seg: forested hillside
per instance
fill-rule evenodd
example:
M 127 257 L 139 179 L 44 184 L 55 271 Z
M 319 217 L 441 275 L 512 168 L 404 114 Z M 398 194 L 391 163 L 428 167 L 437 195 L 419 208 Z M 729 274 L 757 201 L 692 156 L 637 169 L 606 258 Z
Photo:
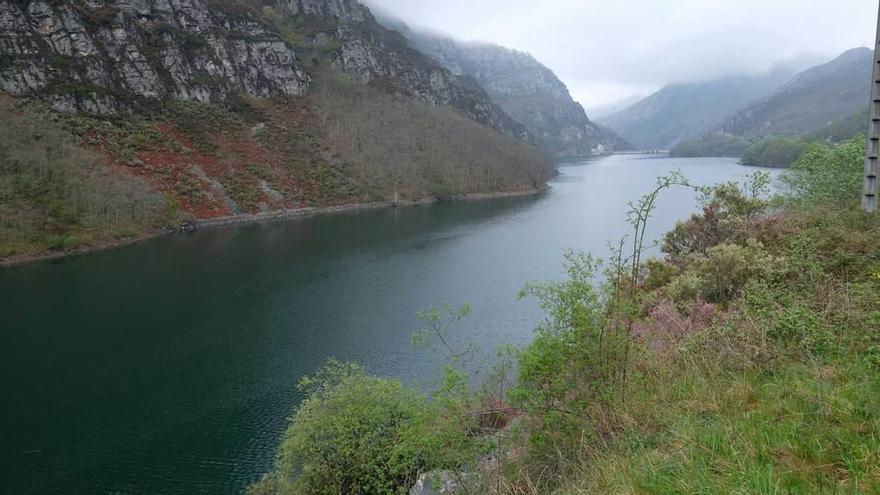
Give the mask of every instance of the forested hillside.
M 541 188 L 553 170 L 546 157 L 532 146 L 536 138 L 492 101 L 481 87 L 450 72 L 409 46 L 403 36 L 377 24 L 368 8 L 351 0 L 262 1 L 256 0 L 141 0 L 100 3 L 0 0 L 0 90 L 6 92 L 4 112 L 40 121 L 68 145 L 84 152 L 52 158 L 59 170 L 85 162 L 96 171 L 79 176 L 77 188 L 88 195 L 103 188 L 100 176 L 112 174 L 137 184 L 149 198 L 150 208 L 133 207 L 125 229 L 97 227 L 89 220 L 72 229 L 66 222 L 53 222 L 45 205 L 25 192 L 25 177 L 34 172 L 17 152 L 40 140 L 40 125 L 11 129 L 12 119 L 3 119 L 11 139 L 4 146 L 2 209 L 18 211 L 17 202 L 28 202 L 28 221 L 4 221 L 4 240 L 0 256 L 18 256 L 115 242 L 117 238 L 139 237 L 188 221 L 233 215 L 360 203 L 421 200 L 478 193 L 535 191 Z M 52 198 L 57 206 L 81 216 L 92 207 L 67 194 Z

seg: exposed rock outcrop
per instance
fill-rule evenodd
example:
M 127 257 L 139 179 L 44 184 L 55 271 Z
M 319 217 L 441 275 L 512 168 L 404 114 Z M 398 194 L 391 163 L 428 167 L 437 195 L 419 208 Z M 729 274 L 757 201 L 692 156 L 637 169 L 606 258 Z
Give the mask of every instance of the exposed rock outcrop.
M 600 150 L 628 149 L 631 145 L 612 132 L 590 121 L 583 107 L 574 101 L 564 83 L 549 69 L 529 54 L 490 44 L 461 42 L 439 35 L 409 30 L 405 25 L 397 24 L 397 28 L 404 32 L 412 46 L 426 54 L 457 75 L 473 78 L 506 113 L 525 126 L 542 148 L 557 156 L 584 156 Z
M 277 0 L 276 4 L 287 9 L 292 13 L 296 15 L 312 15 L 322 17 L 333 17 L 346 22 L 363 22 L 372 21 L 373 17 L 369 9 L 355 0 Z
M 14 95 L 38 94 L 48 99 L 57 110 L 86 112 L 96 114 L 116 114 L 130 109 L 143 101 L 170 97 L 187 101 L 214 102 L 225 100 L 233 92 L 255 96 L 300 96 L 308 90 L 309 78 L 299 67 L 292 48 L 253 11 L 244 8 L 232 9 L 217 8 L 203 0 L 121 0 L 110 2 L 94 0 L 74 0 L 62 2 L 43 0 L 26 1 L 0 0 L 0 88 Z
M 498 106 L 480 85 L 470 78 L 453 72 L 409 45 L 406 39 L 398 32 L 380 25 L 368 9 L 354 0 L 279 0 L 276 5 L 289 16 L 298 17 L 297 22 L 304 23 L 312 22 L 311 34 L 303 37 L 302 41 L 326 56 L 328 51 L 334 67 L 350 74 L 360 82 L 385 87 L 392 91 L 412 95 L 431 105 L 449 105 L 477 122 L 532 144 L 536 144 L 536 140 L 525 126 Z
M 354 0 L 269 0 L 259 3 L 225 0 L 0 0 L 0 89 L 15 95 L 39 95 L 59 111 L 109 115 L 152 108 L 150 101 L 172 99 L 210 103 L 225 101 L 232 93 L 261 97 L 292 97 L 305 95 L 311 82 L 293 47 L 296 42 L 308 47 L 320 45 L 334 67 L 349 73 L 362 83 L 381 85 L 395 92 L 410 94 L 432 105 L 450 105 L 477 122 L 528 142 L 534 142 L 527 129 L 493 103 L 485 91 L 472 81 L 457 76 L 407 45 L 402 35 L 378 25 L 368 8 Z M 286 39 L 261 11 L 260 6 L 272 7 L 302 25 L 317 24 L 321 29 L 308 29 L 297 33 L 297 40 Z
M 457 473 L 450 471 L 433 471 L 421 474 L 409 492 L 410 495 L 450 495 L 467 493 L 472 485 L 479 485 L 479 476 L 474 473 Z

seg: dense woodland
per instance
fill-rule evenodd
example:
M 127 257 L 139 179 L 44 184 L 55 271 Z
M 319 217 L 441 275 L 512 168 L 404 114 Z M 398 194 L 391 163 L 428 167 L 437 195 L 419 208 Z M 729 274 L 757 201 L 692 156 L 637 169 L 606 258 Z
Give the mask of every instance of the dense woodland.
M 447 107 L 433 107 L 404 96 L 385 93 L 371 86 L 358 85 L 345 76 L 329 72 L 322 75 L 314 99 L 319 112 L 323 116 L 332 148 L 347 162 L 353 164 L 355 177 L 370 188 L 382 191 L 386 198 L 396 191 L 404 198 L 415 199 L 426 197 L 455 197 L 463 194 L 538 190 L 552 174 L 552 168 L 539 151 L 521 142 L 475 123 Z

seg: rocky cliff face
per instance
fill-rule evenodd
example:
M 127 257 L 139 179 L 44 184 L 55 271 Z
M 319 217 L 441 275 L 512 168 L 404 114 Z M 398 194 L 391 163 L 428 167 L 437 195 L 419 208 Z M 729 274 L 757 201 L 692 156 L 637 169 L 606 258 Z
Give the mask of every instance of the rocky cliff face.
M 530 55 L 490 44 L 459 42 L 442 36 L 409 30 L 404 26 L 398 24 L 397 28 L 403 30 L 413 47 L 428 55 L 457 75 L 469 77 L 476 81 L 504 111 L 527 128 L 543 148 L 557 156 L 581 156 L 591 154 L 596 148 L 608 150 L 629 148 L 629 144 L 611 132 L 591 122 L 582 106 L 573 100 L 567 88 L 551 70 L 541 64 Z
M 299 24 L 313 24 L 300 39 L 309 49 L 329 58 L 334 67 L 350 74 L 362 83 L 382 86 L 392 91 L 412 95 L 431 105 L 449 105 L 481 124 L 497 129 L 503 133 L 530 143 L 536 142 L 527 128 L 497 105 L 481 86 L 470 79 L 454 73 L 411 47 L 400 33 L 380 25 L 366 7 L 353 0 L 279 0 L 277 6 L 282 13 Z
M 366 7 L 353 0 L 0 0 L 0 120 L 5 123 L 0 155 L 28 154 L 36 147 L 52 151 L 62 143 L 79 151 L 40 162 L 42 167 L 0 167 L 0 183 L 9 186 L 0 197 L 0 212 L 8 212 L 0 228 L 0 254 L 50 250 L 60 234 L 66 240 L 58 245 L 81 246 L 94 231 L 98 242 L 112 241 L 121 232 L 145 233 L 182 219 L 188 222 L 242 214 L 270 215 L 305 208 L 392 201 L 410 201 L 474 194 L 538 191 L 552 174 L 553 168 L 525 128 L 508 115 L 471 79 L 459 77 L 411 47 L 401 35 L 379 25 Z M 96 206 L 95 197 L 113 197 L 113 208 Z M 59 210 L 80 216 L 76 221 L 57 217 Z M 136 196 L 125 191 L 134 185 L 147 192 Z M 10 131 L 14 119 L 24 119 L 16 132 Z M 3 239 L 27 239 L 11 247 Z M 54 145 L 48 142 L 46 129 L 53 129 Z
M 246 8 L 220 8 L 203 0 L 122 0 L 110 2 L 95 0 L 49 1 L 0 0 L 0 88 L 14 95 L 35 94 L 45 97 L 59 110 L 104 114 L 118 114 L 149 101 L 169 97 L 186 101 L 215 102 L 225 100 L 231 93 L 243 93 L 255 96 L 301 96 L 309 88 L 309 77 L 302 71 L 290 46 L 253 11 Z
M 294 15 L 309 15 L 321 17 L 332 17 L 347 22 L 365 22 L 372 21 L 373 17 L 369 9 L 355 0 L 275 0 L 278 6 L 286 9 Z
M 400 35 L 378 25 L 367 7 L 353 0 L 273 0 L 259 1 L 215 0 L 0 0 L 0 89 L 15 95 L 40 95 L 60 111 L 113 115 L 151 107 L 150 101 L 167 99 L 213 103 L 223 101 L 233 93 L 268 98 L 302 96 L 309 89 L 310 79 L 292 45 L 265 16 L 260 7 L 269 6 L 304 25 L 317 24 L 322 28 L 296 33 L 307 49 L 317 46 L 330 58 L 333 66 L 353 75 L 359 82 L 382 84 L 394 91 L 408 93 L 432 105 L 450 105 L 476 121 L 523 140 L 532 141 L 526 129 L 496 106 L 480 87 L 461 79 L 409 47 Z

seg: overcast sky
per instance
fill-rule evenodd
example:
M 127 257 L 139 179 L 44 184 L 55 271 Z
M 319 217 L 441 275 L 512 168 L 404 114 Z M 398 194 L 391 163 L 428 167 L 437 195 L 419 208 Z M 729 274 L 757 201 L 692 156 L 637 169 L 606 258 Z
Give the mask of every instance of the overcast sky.
M 368 4 L 380 7 L 411 25 L 435 29 L 464 40 L 488 41 L 529 52 L 554 71 L 568 86 L 575 98 L 589 108 L 610 103 L 634 95 L 646 95 L 667 83 L 710 79 L 725 74 L 763 71 L 778 61 L 806 55 L 834 56 L 850 48 L 874 45 L 878 0 L 365 0 Z

